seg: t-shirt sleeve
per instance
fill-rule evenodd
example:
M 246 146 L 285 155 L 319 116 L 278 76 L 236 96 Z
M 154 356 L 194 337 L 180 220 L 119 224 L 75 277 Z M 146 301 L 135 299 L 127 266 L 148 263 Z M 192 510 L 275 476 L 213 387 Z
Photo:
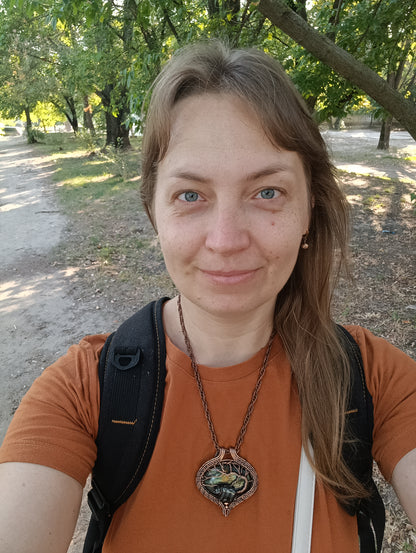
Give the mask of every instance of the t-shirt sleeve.
M 0 450 L 0 462 L 27 462 L 51 467 L 67 474 L 84 485 L 96 459 L 96 450 L 95 439 L 98 429 L 99 406 L 100 396 L 97 366 L 100 353 L 107 335 L 86 336 L 78 345 L 71 346 L 66 354 L 45 370 L 35 381 L 23 399 L 13 418 Z
M 416 362 L 385 340 L 374 336 L 371 332 L 360 327 L 347 327 L 358 343 L 362 354 L 367 386 L 373 400 L 374 411 L 373 456 L 386 480 L 390 481 L 394 469 L 399 460 L 410 451 L 416 448 Z

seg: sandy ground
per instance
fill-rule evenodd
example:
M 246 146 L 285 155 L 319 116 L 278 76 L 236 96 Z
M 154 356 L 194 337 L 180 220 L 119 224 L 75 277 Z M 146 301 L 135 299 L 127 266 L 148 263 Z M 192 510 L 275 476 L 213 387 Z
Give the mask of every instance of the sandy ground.
M 0 366 L 0 376 L 2 383 L 0 409 L 0 441 L 2 440 L 12 415 L 22 396 L 34 379 L 49 364 L 65 351 L 67 347 L 87 334 L 107 331 L 117 327 L 117 308 L 112 304 L 97 306 L 92 293 L 86 293 L 77 278 L 77 268 L 60 268 L 54 264 L 54 250 L 66 236 L 66 219 L 59 211 L 54 198 L 53 186 L 50 181 L 50 169 L 20 137 L 0 138 L 0 348 L 2 359 Z M 335 156 L 346 148 L 356 153 L 377 145 L 378 133 L 371 131 L 335 132 L 327 131 L 323 134 Z M 416 166 L 398 175 L 393 162 L 381 168 L 369 165 L 363 160 L 337 163 L 339 168 L 364 174 L 384 175 L 416 180 Z M 414 144 L 408 133 L 395 133 L 392 139 L 392 150 Z M 81 552 L 82 532 L 86 522 L 82 522 L 69 552 L 77 553 Z
M 0 349 L 2 360 L 0 367 L 0 376 L 2 383 L 0 409 L 0 441 L 2 441 L 12 415 L 24 393 L 41 371 L 86 334 L 106 331 L 116 326 L 116 315 L 109 304 L 106 309 L 98 309 L 90 294 L 85 294 L 77 279 L 77 268 L 58 269 L 53 262 L 53 251 L 66 236 L 66 219 L 57 209 L 52 186 L 49 179 L 49 168 L 43 166 L 23 138 L 0 138 Z M 69 553 L 79 553 L 82 549 L 83 536 L 89 514 L 84 501 L 77 530 Z
M 2 358 L 0 365 L 1 392 L 0 411 L 0 443 L 3 438 L 13 413 L 25 392 L 42 370 L 65 352 L 70 345 L 77 342 L 86 334 L 109 331 L 117 326 L 117 315 L 110 304 L 104 309 L 99 309 L 91 293 L 86 294 L 77 279 L 77 268 L 58 269 L 55 265 L 52 252 L 66 236 L 66 218 L 58 211 L 49 177 L 50 167 L 44 167 L 30 146 L 21 137 L 0 138 L 0 350 Z M 84 504 L 70 553 L 79 553 L 82 549 L 83 533 L 89 513 Z
M 97 310 L 77 285 L 76 268 L 58 269 L 53 263 L 53 249 L 65 238 L 66 220 L 58 211 L 49 179 L 50 169 L 43 167 L 23 139 L 14 137 L 0 139 L 0 349 L 2 357 L 0 372 L 2 387 L 0 410 L 0 440 L 2 440 L 12 414 L 24 392 L 36 376 L 58 356 L 65 352 L 68 346 L 77 341 L 85 334 L 112 328 L 115 315 L 111 310 Z
M 387 177 L 401 180 L 405 182 L 416 182 L 416 164 L 400 165 L 395 163 L 395 157 L 398 150 L 414 149 L 415 142 L 406 131 L 395 131 L 391 133 L 389 152 L 376 150 L 379 138 L 379 130 L 359 129 L 361 130 L 323 131 L 322 134 L 333 157 L 335 166 L 341 170 L 364 175 L 370 175 L 378 177 Z M 368 151 L 372 153 L 370 162 L 367 156 Z

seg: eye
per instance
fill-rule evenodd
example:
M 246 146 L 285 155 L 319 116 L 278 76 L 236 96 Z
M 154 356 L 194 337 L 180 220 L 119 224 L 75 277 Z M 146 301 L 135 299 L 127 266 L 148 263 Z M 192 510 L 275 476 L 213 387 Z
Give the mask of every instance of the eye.
M 279 191 L 273 188 L 267 188 L 262 190 L 261 190 L 257 196 L 257 197 L 261 197 L 263 199 L 267 200 L 276 198 L 279 194 Z
M 178 198 L 179 199 L 186 202 L 195 202 L 199 199 L 199 195 L 197 192 L 191 191 L 186 191 L 179 195 Z

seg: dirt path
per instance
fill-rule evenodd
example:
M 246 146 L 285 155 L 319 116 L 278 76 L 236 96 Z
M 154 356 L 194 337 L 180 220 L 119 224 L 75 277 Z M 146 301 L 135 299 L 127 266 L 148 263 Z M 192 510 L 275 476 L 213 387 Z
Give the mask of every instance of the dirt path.
M 2 386 L 0 409 L 0 442 L 2 440 L 12 414 L 25 391 L 44 368 L 65 351 L 67 347 L 88 333 L 111 329 L 115 315 L 109 310 L 97 310 L 92 300 L 82 292 L 77 282 L 77 268 L 59 268 L 54 264 L 53 250 L 66 235 L 66 219 L 58 212 L 49 178 L 51 169 L 37 158 L 34 149 L 26 145 L 23 138 L 0 139 L 0 347 L 1 354 L 0 375 Z
M 0 139 L 0 349 L 2 360 L 0 364 L 0 378 L 2 382 L 0 408 L 0 442 L 2 441 L 13 413 L 25 392 L 42 370 L 65 352 L 68 347 L 89 333 L 104 332 L 116 326 L 116 314 L 109 305 L 104 309 L 99 309 L 91 293 L 87 293 L 77 280 L 77 267 L 58 268 L 54 260 L 54 250 L 66 236 L 66 220 L 57 207 L 49 177 L 51 170 L 21 138 Z M 80 553 L 89 513 L 84 500 L 77 529 L 68 553 Z
M 398 163 L 397 150 L 414 152 L 415 143 L 409 134 L 404 131 L 392 131 L 390 139 L 390 148 L 389 152 L 376 150 L 379 138 L 379 131 L 368 129 L 334 131 L 328 130 L 322 133 L 324 138 L 335 161 L 335 166 L 341 170 L 357 174 L 396 179 L 406 182 L 416 182 L 416 164 L 408 164 Z

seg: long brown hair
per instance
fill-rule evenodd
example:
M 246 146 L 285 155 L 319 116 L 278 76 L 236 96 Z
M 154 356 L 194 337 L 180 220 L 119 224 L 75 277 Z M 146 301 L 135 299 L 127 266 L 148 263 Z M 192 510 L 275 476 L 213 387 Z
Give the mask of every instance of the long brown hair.
M 351 473 L 342 458 L 342 446 L 346 431 L 344 414 L 346 410 L 350 385 L 349 365 L 331 316 L 331 302 L 333 290 L 341 268 L 346 265 L 348 236 L 348 204 L 337 183 L 325 144 L 316 125 L 290 80 L 276 61 L 258 50 L 231 50 L 217 40 L 191 45 L 178 52 L 165 66 L 155 83 L 147 118 L 142 151 L 142 200 L 151 220 L 158 164 L 164 157 L 169 146 L 172 108 L 180 100 L 191 95 L 210 93 L 228 93 L 238 97 L 253 107 L 270 140 L 278 147 L 297 152 L 302 160 L 310 189 L 311 217 L 308 239 L 309 250 L 300 250 L 296 265 L 288 281 L 277 297 L 275 315 L 275 325 L 285 347 L 298 386 L 302 408 L 302 441 L 309 456 L 308 439 L 313 443 L 315 469 L 318 475 L 334 492 L 339 499 L 346 500 L 367 496 L 366 490 Z

